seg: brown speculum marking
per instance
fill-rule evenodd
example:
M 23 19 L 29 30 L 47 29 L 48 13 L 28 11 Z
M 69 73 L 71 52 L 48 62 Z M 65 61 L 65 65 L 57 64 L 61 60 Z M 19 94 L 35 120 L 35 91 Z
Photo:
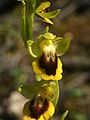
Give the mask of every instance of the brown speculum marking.
M 52 53 L 48 53 L 47 56 L 44 52 L 41 57 L 39 59 L 39 66 L 44 69 L 47 75 L 55 75 L 56 74 L 57 64 L 57 55 L 55 54 L 53 55 Z
M 39 95 L 39 98 L 37 99 L 34 98 L 31 102 L 29 107 L 30 115 L 31 117 L 36 119 L 37 120 L 46 110 L 47 112 L 48 106 L 49 108 L 49 104 L 47 100 L 48 99 L 45 99 L 43 100 Z

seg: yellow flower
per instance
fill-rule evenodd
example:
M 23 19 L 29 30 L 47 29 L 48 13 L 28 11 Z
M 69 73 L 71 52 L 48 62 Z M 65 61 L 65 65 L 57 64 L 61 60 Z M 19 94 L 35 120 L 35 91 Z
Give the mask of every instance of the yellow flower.
M 35 61 L 32 62 L 33 71 L 38 75 L 42 78 L 40 79 L 47 80 L 60 80 L 62 77 L 62 73 L 61 75 L 62 71 L 62 64 L 60 60 L 57 56 L 55 48 L 53 45 L 53 44 L 52 40 L 50 40 L 44 39 L 46 40 L 42 40 L 40 43 L 40 47 L 42 51 L 42 53 L 40 57 Z
M 44 99 L 39 95 L 35 97 L 34 98 L 32 101 L 28 101 L 24 106 L 23 112 L 24 116 L 23 114 L 23 120 L 47 120 L 52 116 L 53 116 L 55 110 L 54 106 L 52 102 L 47 100 L 45 97 Z

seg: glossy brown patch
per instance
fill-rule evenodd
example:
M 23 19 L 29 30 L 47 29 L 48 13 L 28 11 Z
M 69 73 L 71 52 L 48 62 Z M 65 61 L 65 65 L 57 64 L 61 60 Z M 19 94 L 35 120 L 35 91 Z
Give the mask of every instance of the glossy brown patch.
M 49 103 L 48 103 L 47 99 L 44 99 L 44 100 L 39 96 L 38 100 L 37 98 L 36 100 L 35 98 L 31 101 L 29 109 L 30 113 L 30 115 L 31 117 L 36 119 L 37 120 L 41 115 L 42 114 L 46 111 L 47 111 L 48 107 L 49 107 Z
M 46 74 L 49 75 L 55 75 L 56 74 L 57 64 L 57 55 L 55 53 L 54 57 L 51 53 L 47 55 L 47 56 L 43 53 L 39 60 L 39 66 L 44 69 L 45 69 Z

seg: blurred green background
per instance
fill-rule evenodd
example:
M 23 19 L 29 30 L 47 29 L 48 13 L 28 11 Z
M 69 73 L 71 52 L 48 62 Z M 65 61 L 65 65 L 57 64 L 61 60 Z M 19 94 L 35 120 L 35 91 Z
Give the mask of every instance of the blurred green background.
M 63 36 L 66 32 L 71 32 L 73 37 L 69 51 L 65 55 L 61 57 L 61 59 L 63 63 L 63 78 L 60 82 L 60 97 L 57 108 L 56 109 L 56 116 L 60 116 L 65 110 L 69 110 L 69 113 L 67 117 L 67 120 L 90 120 L 90 7 L 90 1 L 88 0 L 81 0 L 83 1 L 77 0 L 49 0 L 53 3 L 50 9 L 50 10 L 58 8 L 62 9 L 61 10 L 61 14 L 53 20 L 54 24 L 54 26 L 49 25 L 50 29 L 50 32 L 52 32 L 58 36 Z M 35 80 L 32 70 L 29 57 L 26 50 L 20 34 L 20 23 L 19 19 L 20 19 L 21 6 L 20 2 L 16 2 L 16 0 L 4 0 L 0 0 L 0 120 L 20 120 L 22 116 L 22 109 L 26 99 L 16 91 L 17 87 L 23 83 L 29 83 Z M 34 40 L 38 36 L 46 25 L 46 24 L 42 22 L 37 18 L 35 20 L 34 36 Z

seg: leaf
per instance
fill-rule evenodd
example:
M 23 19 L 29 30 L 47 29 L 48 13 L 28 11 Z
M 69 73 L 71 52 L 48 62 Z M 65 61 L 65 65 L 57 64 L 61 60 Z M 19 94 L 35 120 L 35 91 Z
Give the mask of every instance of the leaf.
M 40 89 L 41 91 L 42 89 L 45 85 L 49 85 L 49 82 L 47 81 L 39 81 L 41 82 L 37 82 L 26 85 L 21 85 L 18 89 L 19 92 L 25 97 L 29 99 L 32 99 L 34 96 L 39 94 L 40 93 Z
M 72 97 L 75 98 L 73 97 L 78 98 L 83 97 L 85 94 L 85 92 L 78 88 L 74 89 L 70 89 L 69 92 L 70 97 Z
M 71 42 L 71 38 L 72 38 L 70 34 L 67 34 L 64 38 L 60 39 L 59 39 L 55 42 L 54 43 L 55 48 L 56 46 L 56 51 L 58 56 L 61 56 L 67 52 L 69 48 Z
M 65 120 L 66 117 L 68 113 L 68 109 L 67 111 L 63 113 L 60 119 L 61 120 Z

